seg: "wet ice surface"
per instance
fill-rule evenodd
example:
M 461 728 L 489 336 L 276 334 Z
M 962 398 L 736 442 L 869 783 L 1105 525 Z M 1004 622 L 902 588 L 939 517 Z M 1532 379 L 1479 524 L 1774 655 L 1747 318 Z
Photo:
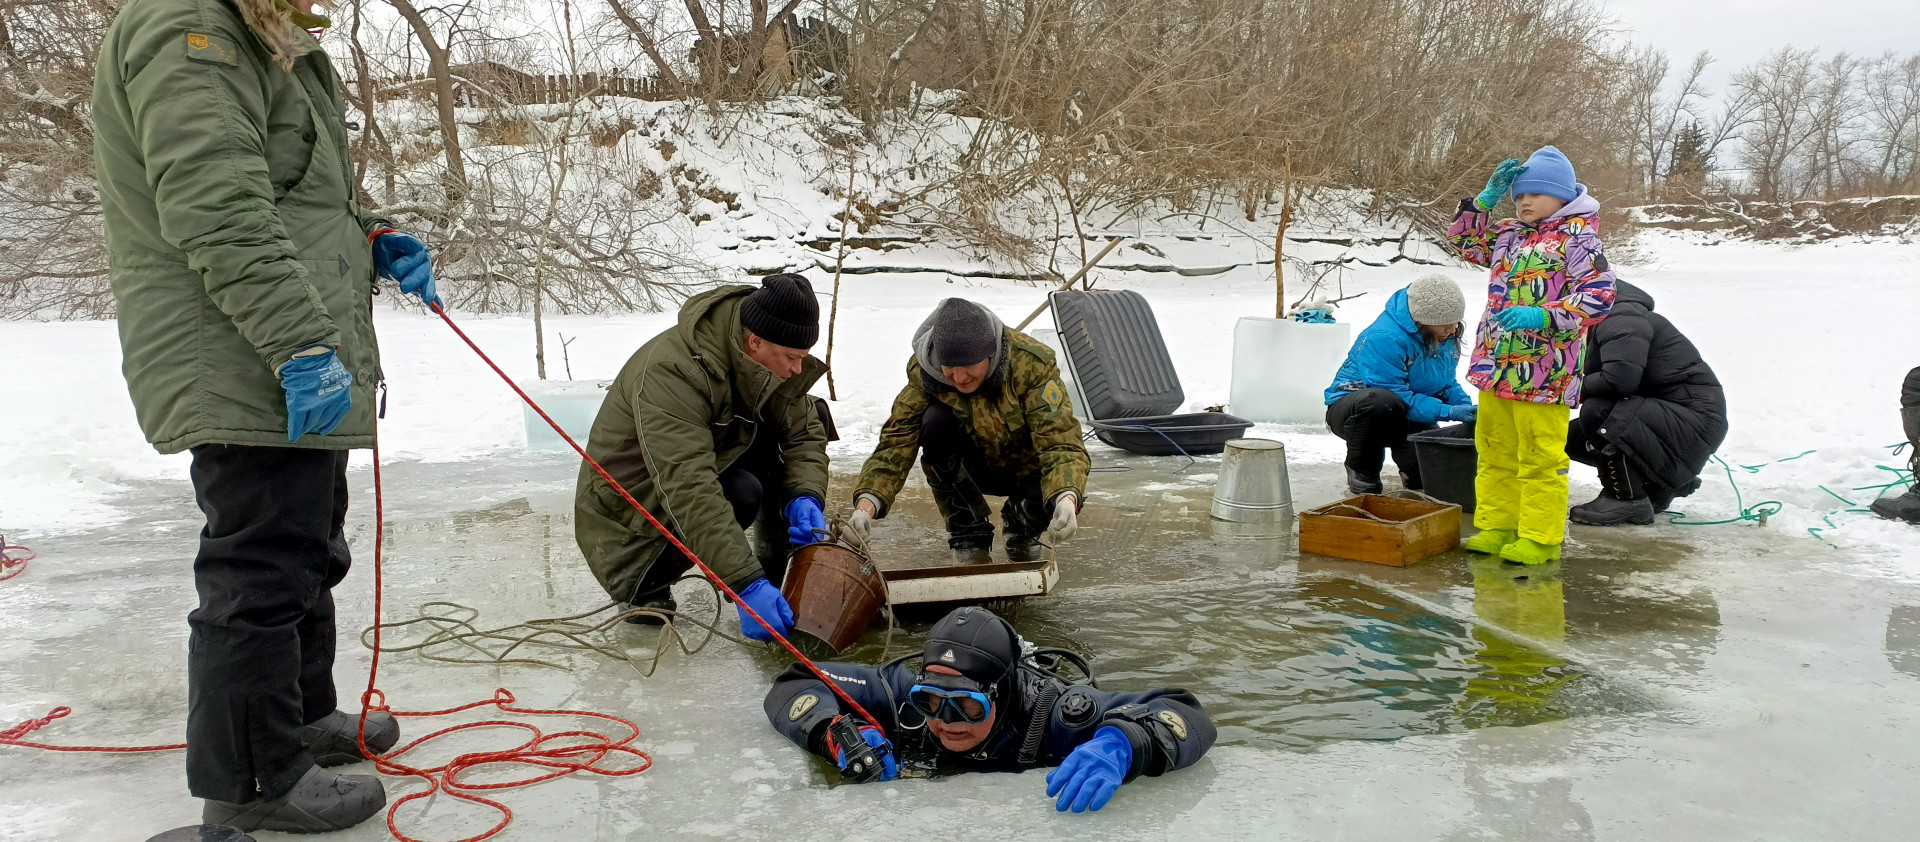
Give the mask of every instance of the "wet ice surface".
M 1133 458 L 1099 447 L 1095 462 L 1134 470 L 1096 475 L 1079 536 L 1061 548 L 1061 587 L 1009 612 L 1030 640 L 1086 651 L 1105 686 L 1124 689 L 1176 684 L 1195 690 L 1222 724 L 1221 745 L 1198 767 L 1130 784 L 1097 816 L 1055 815 L 1040 774 L 982 775 L 848 788 L 769 729 L 759 699 L 785 657 L 718 641 L 691 658 L 668 652 L 655 677 L 589 652 L 522 651 L 570 668 L 450 665 L 403 653 L 385 658 L 380 685 L 397 709 L 421 711 L 475 701 L 504 686 L 530 707 L 596 710 L 632 718 L 656 766 L 633 778 L 574 777 L 503 794 L 516 819 L 501 839 L 842 838 L 851 835 L 1120 838 L 1447 839 L 1911 839 L 1920 828 L 1920 589 L 1851 576 L 1848 557 L 1814 541 L 1752 527 L 1573 530 L 1566 563 L 1527 570 L 1454 553 L 1405 570 L 1297 555 L 1290 540 L 1256 537 L 1206 516 L 1217 457 L 1178 473 L 1179 460 Z M 155 483 L 128 491 L 133 523 L 51 541 L 26 575 L 0 586 L 0 719 L 7 725 L 67 703 L 76 713 L 37 735 L 51 743 L 128 744 L 177 740 L 181 734 L 190 552 L 199 521 L 184 483 Z M 522 454 L 473 462 L 389 466 L 387 619 L 404 619 L 433 599 L 475 608 L 482 626 L 573 614 L 603 603 L 570 538 L 571 460 Z M 197 818 L 175 755 L 75 756 L 0 750 L 0 839 L 138 839 Z M 336 592 L 346 626 L 371 616 L 371 474 L 354 471 L 356 570 Z M 921 485 L 875 533 L 877 552 L 919 557 L 944 551 Z M 417 837 L 454 840 L 486 828 L 495 815 L 442 798 L 399 819 Z M 364 688 L 369 654 L 344 630 L 337 675 L 345 708 Z M 1294 488 L 1303 506 L 1334 498 L 1336 465 L 1294 465 Z M 419 759 L 516 744 L 522 736 L 497 730 L 452 739 Z M 932 617 L 908 611 L 894 652 L 916 644 Z M 622 629 L 610 643 L 642 655 L 657 641 L 653 632 Z M 847 657 L 877 659 L 886 633 L 879 623 Z M 682 585 L 683 610 L 714 610 L 703 589 Z M 329 839 L 386 839 L 373 822 Z M 570 717 L 537 723 L 553 732 L 584 724 Z M 392 798 L 418 785 L 388 778 Z M 411 735 L 439 725 L 407 720 Z

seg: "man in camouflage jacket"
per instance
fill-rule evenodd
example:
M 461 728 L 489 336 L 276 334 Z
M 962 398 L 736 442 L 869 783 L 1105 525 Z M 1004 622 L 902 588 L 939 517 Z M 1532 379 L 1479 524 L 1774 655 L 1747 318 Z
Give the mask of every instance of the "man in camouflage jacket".
M 973 302 L 955 298 L 943 300 L 915 332 L 906 385 L 898 395 L 875 450 L 864 465 L 856 488 L 854 524 L 864 530 L 874 518 L 883 518 L 900 491 L 917 452 L 959 563 L 988 562 L 994 532 L 984 494 L 1006 497 L 1001 511 L 1009 560 L 1023 561 L 1039 559 L 1042 531 L 1061 541 L 1074 532 L 1090 463 L 1051 348 L 1004 325 L 993 313 Z

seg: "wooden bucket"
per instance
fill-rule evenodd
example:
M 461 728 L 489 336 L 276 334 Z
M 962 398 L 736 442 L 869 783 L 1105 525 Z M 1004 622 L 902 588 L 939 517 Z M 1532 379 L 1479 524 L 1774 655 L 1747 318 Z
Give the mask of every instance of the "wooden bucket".
M 871 561 L 839 543 L 820 542 L 800 547 L 790 559 L 782 592 L 795 614 L 795 629 L 819 640 L 838 653 L 856 642 L 886 601 L 886 585 L 881 573 Z
M 1399 567 L 1403 567 L 1458 546 L 1462 516 L 1461 506 L 1444 502 L 1406 499 L 1379 495 L 1362 495 L 1302 512 L 1300 516 L 1299 549 L 1303 552 Z

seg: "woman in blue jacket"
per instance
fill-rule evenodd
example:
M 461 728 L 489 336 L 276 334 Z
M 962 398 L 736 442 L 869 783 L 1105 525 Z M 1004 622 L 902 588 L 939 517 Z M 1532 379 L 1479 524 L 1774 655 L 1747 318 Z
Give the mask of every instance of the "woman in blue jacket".
M 1423 484 L 1407 437 L 1412 433 L 1433 429 L 1440 421 L 1473 421 L 1476 407 L 1456 379 L 1465 302 L 1459 286 L 1445 276 L 1423 276 L 1391 298 L 1383 314 L 1361 333 L 1325 395 L 1328 428 L 1347 442 L 1346 475 L 1351 494 L 1381 493 L 1384 450 L 1391 450 L 1406 488 L 1419 490 Z

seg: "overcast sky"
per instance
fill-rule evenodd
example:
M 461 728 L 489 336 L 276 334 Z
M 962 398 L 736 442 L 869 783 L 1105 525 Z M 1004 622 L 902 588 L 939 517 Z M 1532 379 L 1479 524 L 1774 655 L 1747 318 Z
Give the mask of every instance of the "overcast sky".
M 1876 56 L 1890 49 L 1906 56 L 1920 51 L 1920 0 L 1606 0 L 1606 5 L 1625 27 L 1634 43 L 1650 45 L 1667 53 L 1677 74 L 1699 50 L 1709 50 L 1718 60 L 1708 75 L 1708 84 L 1718 93 L 1731 73 L 1782 46 L 1819 49 L 1826 55 L 1842 50 L 1862 56 Z

